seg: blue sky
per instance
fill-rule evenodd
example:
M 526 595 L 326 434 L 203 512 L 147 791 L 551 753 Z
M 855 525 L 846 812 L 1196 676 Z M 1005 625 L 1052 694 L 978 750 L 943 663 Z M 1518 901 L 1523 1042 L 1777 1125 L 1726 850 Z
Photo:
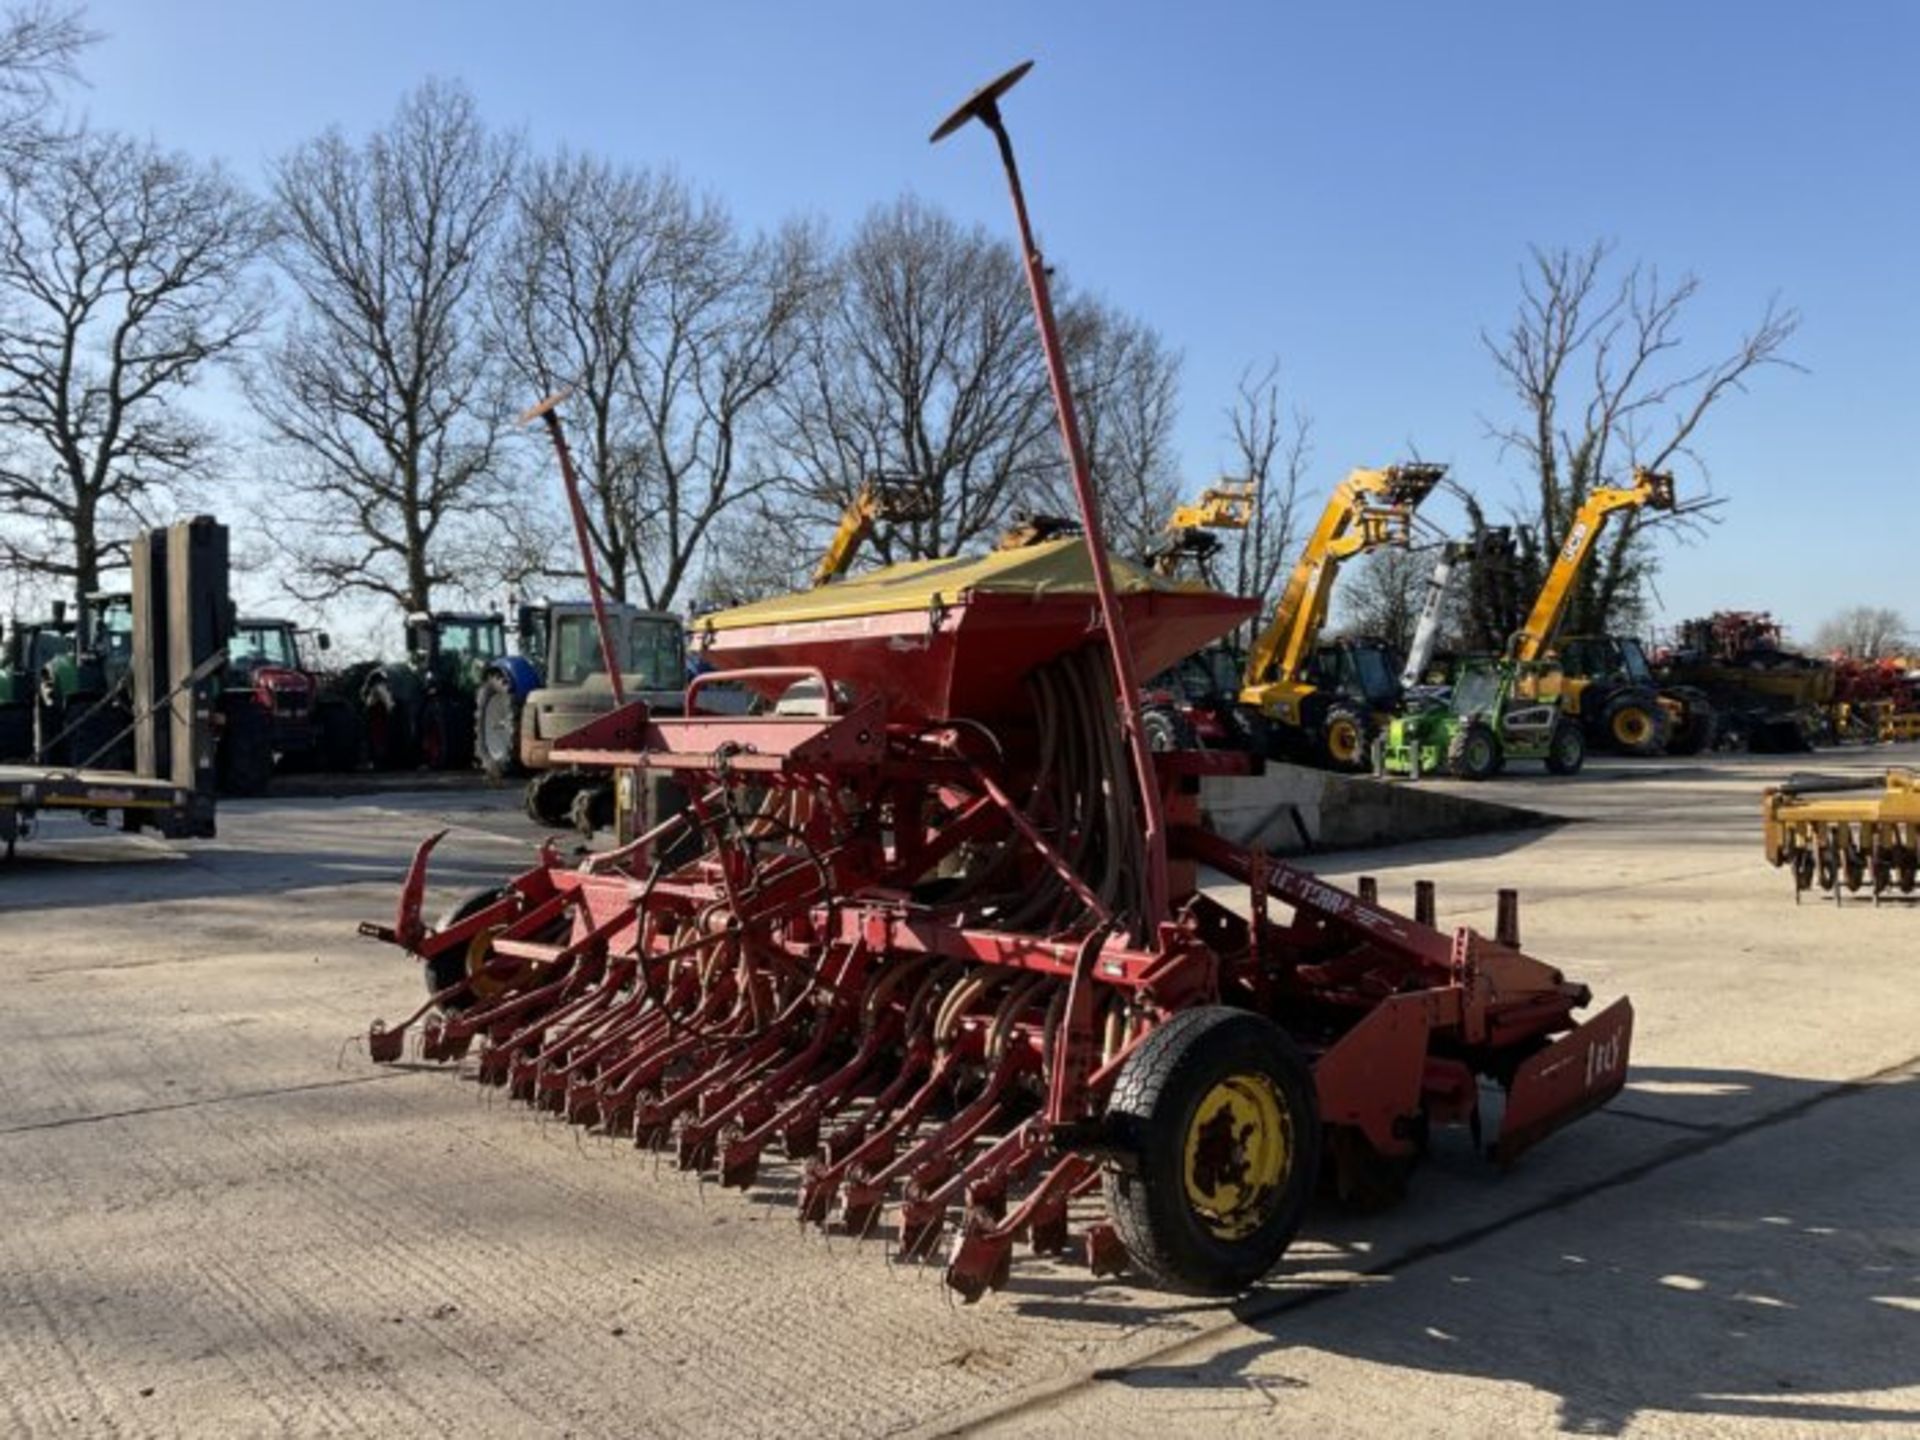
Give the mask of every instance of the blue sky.
M 1316 432 L 1315 484 L 1419 450 L 1500 506 L 1521 476 L 1484 436 L 1507 402 L 1478 337 L 1510 316 L 1527 246 L 1614 241 L 1621 255 L 1704 280 L 1684 331 L 1702 358 L 1732 344 L 1775 293 L 1805 316 L 1790 353 L 1807 373 L 1769 372 L 1715 415 L 1701 435 L 1723 521 L 1696 545 L 1670 551 L 1659 589 L 1668 620 L 1723 607 L 1772 609 L 1801 635 L 1848 603 L 1893 604 L 1919 624 L 1912 549 L 1920 524 L 1920 86 L 1920 7 L 1908 4 L 1215 4 L 544 4 L 97 0 L 89 13 L 108 38 L 86 61 L 91 116 L 227 162 L 244 175 L 327 123 L 358 133 L 384 120 L 401 92 L 429 73 L 464 79 L 496 123 L 639 163 L 673 165 L 756 225 L 809 213 L 840 227 L 908 188 L 1004 232 L 1006 203 L 985 137 L 930 150 L 925 133 L 971 87 L 1022 57 L 1039 62 L 1007 107 L 1048 253 L 1081 284 L 1149 319 L 1186 355 L 1182 465 L 1196 488 L 1227 461 L 1221 414 L 1242 367 L 1275 355 Z

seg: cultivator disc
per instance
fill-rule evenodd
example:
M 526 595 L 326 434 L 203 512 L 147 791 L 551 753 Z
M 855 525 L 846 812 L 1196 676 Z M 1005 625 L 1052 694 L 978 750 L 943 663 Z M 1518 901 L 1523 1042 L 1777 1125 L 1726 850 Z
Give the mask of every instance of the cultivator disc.
M 1912 770 L 1894 769 L 1880 782 L 1804 782 L 1767 789 L 1763 801 L 1765 854 L 1771 865 L 1790 868 L 1797 897 L 1815 886 L 1840 902 L 1846 894 L 1866 890 L 1874 901 L 1920 896 L 1920 777 Z

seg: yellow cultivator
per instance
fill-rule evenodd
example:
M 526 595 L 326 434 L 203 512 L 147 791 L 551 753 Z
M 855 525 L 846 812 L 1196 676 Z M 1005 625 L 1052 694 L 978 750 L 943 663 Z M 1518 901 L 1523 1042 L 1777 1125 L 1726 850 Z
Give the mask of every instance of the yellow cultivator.
M 1867 888 L 1876 903 L 1896 888 L 1902 897 L 1920 897 L 1920 774 L 1910 769 L 1890 769 L 1881 790 L 1874 781 L 1803 782 L 1768 788 L 1763 799 L 1766 856 L 1771 865 L 1792 867 L 1796 897 L 1816 883 L 1839 902 L 1845 893 Z

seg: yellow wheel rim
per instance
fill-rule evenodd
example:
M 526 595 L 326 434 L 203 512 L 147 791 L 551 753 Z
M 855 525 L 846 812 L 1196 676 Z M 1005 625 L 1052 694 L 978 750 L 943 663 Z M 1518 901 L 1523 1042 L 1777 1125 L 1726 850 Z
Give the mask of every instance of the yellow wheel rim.
M 1263 1074 L 1243 1073 L 1228 1076 L 1214 1085 L 1199 1104 L 1189 1125 L 1184 1150 L 1184 1179 L 1189 1205 L 1216 1237 L 1230 1241 L 1254 1232 L 1270 1215 L 1291 1169 L 1293 1149 L 1290 1121 L 1275 1084 Z
M 1328 731 L 1328 749 L 1333 758 L 1343 763 L 1350 763 L 1357 757 L 1360 747 L 1359 729 L 1349 720 L 1339 720 Z
M 486 963 L 494 940 L 506 930 L 507 926 L 496 926 L 481 931 L 470 939 L 466 953 L 466 968 L 471 991 L 480 1001 L 492 1001 L 523 978 L 526 966 L 518 967 L 513 974 L 503 974 L 497 969 L 490 969 Z
M 1637 745 L 1644 742 L 1652 731 L 1652 719 L 1643 711 L 1636 708 L 1627 708 L 1616 715 L 1613 724 L 1615 738 L 1622 744 Z

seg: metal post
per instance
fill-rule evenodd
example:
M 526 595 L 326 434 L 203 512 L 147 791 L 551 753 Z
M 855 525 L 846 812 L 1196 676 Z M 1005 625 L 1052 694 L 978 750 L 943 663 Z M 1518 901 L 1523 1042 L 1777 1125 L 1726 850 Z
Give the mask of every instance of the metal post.
M 1496 939 L 1501 944 L 1514 949 L 1520 948 L 1519 897 L 1516 889 L 1503 888 L 1497 891 Z
M 587 515 L 557 409 L 558 404 L 571 392 L 562 390 L 547 397 L 519 417 L 523 425 L 538 417 L 544 421 L 557 456 L 587 583 L 603 657 L 616 709 L 624 704 L 622 674 L 597 572 Z
M 1434 882 L 1427 880 L 1417 880 L 1415 884 L 1415 922 L 1430 927 L 1434 925 L 1436 917 L 1436 891 Z
M 1064 448 L 1069 462 L 1100 610 L 1114 672 L 1119 713 L 1140 792 L 1145 848 L 1146 925 L 1156 925 L 1167 919 L 1170 888 L 1164 818 L 1157 777 L 1140 710 L 1137 678 L 1124 622 L 1115 593 L 1094 487 L 1085 455 L 1064 357 L 1060 346 L 1043 257 L 1034 239 L 1012 145 L 996 101 L 1032 67 L 1028 60 L 979 91 L 937 129 L 930 139 L 937 143 L 972 119 L 979 119 L 994 135 L 1008 180 L 1031 297 L 1039 329 Z

